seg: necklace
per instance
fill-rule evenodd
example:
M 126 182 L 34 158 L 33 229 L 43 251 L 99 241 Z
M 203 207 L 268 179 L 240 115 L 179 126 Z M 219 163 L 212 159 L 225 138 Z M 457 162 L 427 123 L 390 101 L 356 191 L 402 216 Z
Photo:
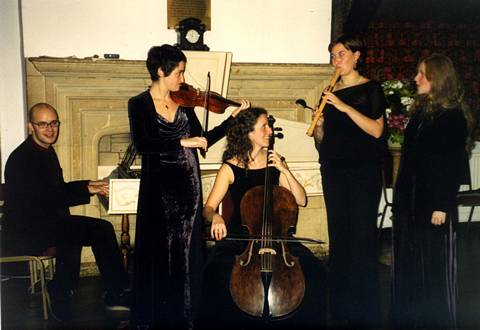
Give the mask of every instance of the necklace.
M 163 99 L 159 98 L 151 98 L 155 101 L 159 103 L 158 104 L 162 107 L 166 109 L 169 109 L 168 104 L 165 103 L 167 102 Z
M 168 98 L 168 94 L 162 93 L 162 91 L 158 84 L 151 87 L 149 92 L 154 102 L 156 107 L 158 106 L 161 108 L 168 110 L 169 108 L 166 98 Z
M 261 151 L 255 154 L 257 155 L 253 156 L 253 154 L 250 154 L 250 157 L 249 164 L 251 164 L 255 167 L 259 166 L 265 161 Z

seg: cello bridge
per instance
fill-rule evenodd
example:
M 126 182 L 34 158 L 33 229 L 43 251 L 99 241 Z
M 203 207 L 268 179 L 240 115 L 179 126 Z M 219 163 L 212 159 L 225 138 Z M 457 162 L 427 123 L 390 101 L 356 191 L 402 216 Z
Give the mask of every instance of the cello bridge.
M 258 254 L 261 255 L 266 254 L 275 255 L 277 254 L 275 250 L 272 248 L 260 248 Z

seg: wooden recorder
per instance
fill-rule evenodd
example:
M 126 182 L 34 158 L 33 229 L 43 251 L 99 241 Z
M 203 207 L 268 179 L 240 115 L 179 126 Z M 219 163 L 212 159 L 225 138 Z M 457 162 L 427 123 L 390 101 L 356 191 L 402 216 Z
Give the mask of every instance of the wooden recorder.
M 321 103 L 315 116 L 312 120 L 311 124 L 306 133 L 309 137 L 313 136 L 314 130 L 317 123 L 322 114 L 324 108 L 326 104 L 326 99 L 323 98 L 323 92 L 322 94 Z M 325 91 L 328 92 L 332 91 L 334 87 L 336 82 L 338 79 L 340 74 L 340 70 L 336 69 Z

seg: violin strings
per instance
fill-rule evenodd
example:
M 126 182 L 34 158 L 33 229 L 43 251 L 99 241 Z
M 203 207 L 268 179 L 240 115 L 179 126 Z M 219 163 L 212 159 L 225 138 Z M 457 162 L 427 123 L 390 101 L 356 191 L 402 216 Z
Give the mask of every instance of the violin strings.
M 206 88 L 205 84 L 198 81 L 193 74 L 192 75 L 187 67 L 185 71 L 185 76 L 188 76 L 189 80 L 194 82 L 197 87 L 198 85 L 201 90 L 205 90 Z

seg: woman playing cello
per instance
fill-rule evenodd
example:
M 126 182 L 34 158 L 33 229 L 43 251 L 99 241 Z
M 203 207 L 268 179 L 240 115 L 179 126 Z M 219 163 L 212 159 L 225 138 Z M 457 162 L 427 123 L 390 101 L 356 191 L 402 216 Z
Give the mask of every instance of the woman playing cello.
M 274 151 L 269 153 L 267 151 L 272 130 L 268 125 L 267 112 L 260 108 L 253 108 L 242 112 L 237 116 L 233 125 L 227 133 L 227 146 L 223 156 L 223 163 L 217 175 L 214 185 L 204 208 L 203 214 L 206 220 L 211 222 L 211 236 L 217 240 L 215 247 L 208 259 L 202 298 L 202 321 L 205 325 L 240 326 L 247 318 L 236 318 L 230 311 L 238 309 L 234 306 L 229 293 L 229 280 L 235 256 L 242 253 L 246 245 L 246 241 L 220 241 L 227 236 L 243 235 L 240 211 L 240 203 L 245 193 L 253 187 L 264 184 L 265 171 L 268 160 L 271 167 L 274 184 L 278 185 L 287 189 L 292 193 L 297 204 L 303 207 L 306 203 L 306 194 L 304 189 L 291 173 L 284 158 Z M 225 197 L 229 193 L 233 206 L 233 214 L 227 223 L 221 215 L 215 211 Z M 301 252 L 300 259 L 307 259 L 308 268 L 321 268 L 313 255 L 304 246 L 296 247 Z M 321 310 L 322 303 L 311 304 Z M 321 299 L 321 295 L 316 295 L 317 299 Z M 321 274 L 315 281 L 320 281 Z M 315 316 L 321 316 L 318 311 Z M 312 318 L 308 321 L 314 322 Z

